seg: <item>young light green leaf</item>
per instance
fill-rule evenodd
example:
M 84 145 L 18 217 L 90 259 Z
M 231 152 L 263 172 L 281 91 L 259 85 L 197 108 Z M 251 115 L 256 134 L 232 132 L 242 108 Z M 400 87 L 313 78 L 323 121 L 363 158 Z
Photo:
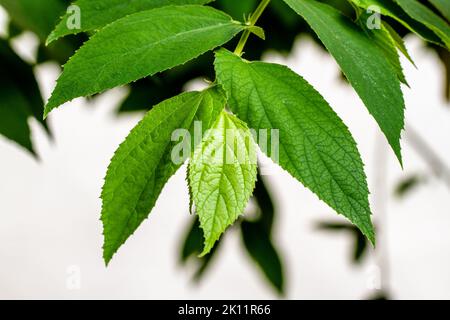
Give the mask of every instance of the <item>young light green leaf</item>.
M 404 102 L 398 78 L 394 69 L 386 59 L 381 49 L 355 25 L 330 6 L 316 1 L 308 0 L 284 0 L 291 8 L 304 18 L 337 61 L 345 75 L 379 125 L 400 162 L 402 163 L 400 142 L 401 132 L 404 125 Z
M 223 111 L 216 123 L 203 139 L 202 143 L 195 151 L 189 165 L 188 179 L 192 196 L 204 235 L 204 249 L 201 256 L 208 254 L 227 227 L 233 224 L 238 217 L 242 214 L 253 191 L 255 184 L 257 172 L 256 155 L 256 148 L 250 131 L 244 123 L 235 117 Z
M 225 104 L 224 94 L 216 87 L 200 92 L 185 93 L 165 101 L 154 107 L 132 131 L 116 152 L 108 169 L 102 193 L 103 204 L 101 217 L 104 228 L 104 259 L 107 264 L 117 250 L 148 216 L 166 182 L 178 169 L 189 154 L 180 155 L 180 159 L 173 158 L 174 147 L 180 144 L 171 139 L 189 139 L 186 129 L 193 135 L 194 126 L 193 121 L 201 121 L 203 130 L 207 129 L 214 123 Z M 174 133 L 178 129 L 181 136 L 173 137 Z
M 410 17 L 423 24 L 436 33 L 442 40 L 450 50 L 450 27 L 448 23 L 435 13 L 424 5 L 419 2 L 415 0 L 395 0 L 399 5 Z
M 413 19 L 407 14 L 392 0 L 349 0 L 356 5 L 364 9 L 368 10 L 369 13 L 375 14 L 379 13 L 385 16 L 391 17 L 396 20 L 404 26 L 421 37 L 421 38 L 425 40 L 436 44 L 443 45 L 443 43 L 439 37 L 431 30 L 421 23 L 420 23 Z
M 212 1 L 213 0 L 142 0 L 138 1 L 132 0 L 78 0 L 69 8 L 67 13 L 62 17 L 60 22 L 48 37 L 47 41 L 47 45 L 56 40 L 67 35 L 90 31 L 96 31 L 108 24 L 128 15 L 138 12 L 166 6 L 173 5 L 187 5 L 191 4 L 202 5 Z
M 450 20 L 450 2 L 447 0 L 429 0 L 429 3 L 430 1 L 449 22 Z
M 278 130 L 279 140 L 279 164 L 294 177 L 311 190 L 322 200 L 339 213 L 345 216 L 359 228 L 374 243 L 375 239 L 370 214 L 367 183 L 359 153 L 350 132 L 318 92 L 302 78 L 284 66 L 259 62 L 248 62 L 225 50 L 221 50 L 216 53 L 215 67 L 218 81 L 227 93 L 229 105 L 235 114 L 255 130 L 267 129 L 268 141 L 273 141 L 271 128 Z M 264 152 L 276 160 L 276 154 L 270 153 L 261 146 Z
M 171 68 L 184 63 L 228 41 L 246 27 L 235 21 L 222 12 L 210 7 L 192 5 L 190 6 L 169 6 L 136 13 L 116 21 L 104 28 L 91 38 L 67 63 L 54 91 L 45 108 L 45 116 L 53 109 L 66 102 L 78 97 L 91 95 Z
M 265 32 L 263 28 L 256 26 L 249 26 L 249 31 L 258 37 L 263 40 L 265 40 Z

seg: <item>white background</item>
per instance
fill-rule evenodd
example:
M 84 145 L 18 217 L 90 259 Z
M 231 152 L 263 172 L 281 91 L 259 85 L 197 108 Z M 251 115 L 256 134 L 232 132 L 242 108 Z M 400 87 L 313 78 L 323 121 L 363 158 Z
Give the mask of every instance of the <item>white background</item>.
M 102 298 L 196 299 L 227 298 L 267 299 L 276 297 L 242 249 L 240 235 L 234 230 L 228 231 L 220 256 L 199 286 L 190 281 L 193 268 L 178 265 L 179 246 L 189 219 L 188 198 L 183 169 L 168 183 L 150 216 L 117 254 L 109 267 L 105 268 L 101 257 L 102 231 L 99 215 L 101 204 L 99 196 L 106 168 L 113 152 L 143 114 L 115 116 L 114 111 L 127 92 L 124 88 L 111 91 L 87 105 L 82 98 L 53 111 L 49 121 L 55 139 L 51 142 L 41 128 L 33 122 L 33 140 L 40 156 L 40 162 L 0 136 L 0 298 Z M 376 125 L 353 90 L 339 79 L 338 67 L 333 59 L 308 39 L 303 38 L 298 41 L 293 53 L 288 58 L 270 54 L 265 59 L 286 64 L 305 78 L 321 92 L 349 127 L 357 142 L 366 166 L 375 220 L 381 221 L 379 206 L 374 205 L 377 196 L 387 207 L 387 218 L 380 227 L 378 252 L 372 250 L 361 266 L 350 264 L 351 240 L 346 234 L 329 234 L 316 229 L 316 223 L 321 220 L 343 221 L 299 183 L 279 168 L 267 178 L 278 204 L 275 238 L 285 259 L 287 290 L 286 298 L 304 299 L 317 298 L 360 299 L 376 295 L 380 260 L 394 299 L 450 298 L 450 192 L 442 182 L 434 180 L 412 192 L 409 197 L 399 200 L 392 197 L 395 182 L 409 173 L 429 171 L 427 165 L 404 140 L 403 145 L 404 167 L 402 171 Z M 403 65 L 411 88 L 403 87 L 407 108 L 406 114 L 407 122 L 416 129 L 446 162 L 450 165 L 450 106 L 441 98 L 444 70 L 436 57 L 415 37 L 407 38 L 407 44 L 418 70 L 403 58 Z M 47 64 L 36 67 L 44 95 L 47 99 L 61 70 L 57 65 Z M 25 36 L 15 44 L 19 51 L 29 56 L 35 42 L 31 36 Z M 383 154 L 386 154 L 385 171 L 380 182 L 376 183 L 376 173 L 383 170 Z M 80 287 L 73 289 L 70 284 L 79 275 Z

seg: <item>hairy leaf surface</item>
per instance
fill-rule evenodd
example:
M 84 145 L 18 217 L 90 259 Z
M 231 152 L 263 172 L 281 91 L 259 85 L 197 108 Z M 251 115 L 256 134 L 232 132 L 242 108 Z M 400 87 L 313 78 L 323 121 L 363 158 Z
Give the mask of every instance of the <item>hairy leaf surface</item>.
M 379 48 L 380 48 L 391 65 L 395 70 L 397 74 L 398 79 L 403 83 L 407 85 L 407 83 L 400 60 L 397 50 L 398 45 L 391 35 L 389 31 L 383 23 L 380 23 L 379 28 L 371 29 L 367 27 L 367 21 L 369 14 L 365 12 L 360 12 L 359 16 L 357 21 L 360 26 Z
M 197 148 L 189 164 L 189 182 L 191 194 L 200 221 L 200 225 L 203 230 L 205 240 L 202 255 L 208 254 L 218 239 L 228 226 L 232 225 L 243 212 L 254 189 L 257 174 L 256 149 L 251 133 L 245 124 L 234 116 L 223 112 L 210 132 L 206 134 L 199 148 Z
M 310 0 L 284 0 L 287 4 L 306 20 L 336 60 L 347 78 L 379 125 L 400 162 L 402 162 L 401 155 L 400 138 L 404 123 L 404 101 L 396 71 L 386 59 L 381 49 L 365 34 L 359 28 L 333 8 L 325 4 Z
M 100 31 L 89 40 L 70 60 L 65 66 L 62 74 L 58 80 L 57 85 L 45 109 L 46 115 L 53 109 L 66 102 L 78 97 L 91 95 L 171 68 L 184 63 L 228 41 L 246 27 L 233 20 L 226 14 L 210 7 L 193 5 L 189 6 L 169 6 L 136 13 L 116 21 Z
M 202 92 L 195 92 L 185 93 L 165 101 L 154 107 L 132 131 L 116 152 L 108 169 L 102 194 L 103 205 L 102 212 L 102 218 L 104 229 L 104 259 L 107 264 L 117 250 L 148 216 L 165 184 L 171 176 L 175 173 L 182 163 L 172 161 L 172 154 L 173 148 L 176 144 L 172 140 L 172 135 L 175 129 L 185 129 L 193 132 L 193 121 L 202 121 L 202 127 L 204 131 L 214 123 L 225 103 L 223 93 L 215 87 Z
M 58 15 L 63 13 L 65 8 L 63 3 L 58 0 L 47 0 L 43 1 L 35 0 L 0 0 L 0 5 L 4 7 L 9 13 L 11 18 L 16 24 L 22 28 L 36 33 L 41 41 L 45 41 L 45 40 L 50 32 L 52 27 L 56 22 Z
M 211 0 L 124 0 L 77 0 L 74 4 L 77 8 L 66 13 L 56 27 L 49 36 L 47 40 L 47 44 L 67 35 L 90 31 L 95 31 L 100 29 L 106 25 L 128 15 L 138 12 L 166 6 L 171 5 L 187 5 L 192 4 L 201 5 L 213 1 Z M 75 24 L 79 18 L 79 28 Z M 80 17 L 75 16 L 79 13 Z M 79 9 L 79 12 L 74 11 Z
M 255 130 L 267 129 L 269 137 L 272 129 L 279 129 L 279 164 L 293 176 L 319 196 L 325 202 L 339 213 L 345 216 L 362 230 L 362 232 L 374 243 L 374 232 L 370 217 L 367 183 L 359 153 L 350 132 L 318 92 L 303 79 L 285 66 L 260 62 L 248 62 L 223 49 L 217 52 L 215 65 L 218 80 L 227 93 L 229 105 L 235 114 Z M 266 153 L 273 158 L 277 155 Z

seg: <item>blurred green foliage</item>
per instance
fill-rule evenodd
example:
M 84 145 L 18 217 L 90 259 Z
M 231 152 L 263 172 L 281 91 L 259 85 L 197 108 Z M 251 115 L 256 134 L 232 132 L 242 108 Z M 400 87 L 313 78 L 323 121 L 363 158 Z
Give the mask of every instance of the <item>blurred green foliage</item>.
M 37 119 L 48 130 L 47 123 L 42 120 L 44 102 L 33 71 L 34 66 L 21 59 L 11 47 L 11 40 L 26 31 L 33 32 L 40 41 L 36 64 L 53 61 L 63 65 L 74 52 L 89 36 L 85 34 L 66 37 L 53 43 L 48 47 L 44 46 L 46 38 L 70 4 L 71 0 L 0 0 L 0 4 L 9 14 L 8 36 L 0 41 L 0 134 L 14 141 L 34 154 L 28 122 L 29 117 Z M 259 175 L 254 197 L 256 219 L 240 219 L 235 227 L 239 228 L 242 238 L 243 248 L 260 271 L 262 275 L 277 293 L 284 294 L 286 280 L 283 265 L 283 259 L 274 240 L 273 223 L 278 213 L 263 178 Z M 213 54 L 208 53 L 191 62 L 158 75 L 134 82 L 129 87 L 129 93 L 118 109 L 118 113 L 148 110 L 152 106 L 183 91 L 187 82 L 197 78 L 213 80 Z M 246 57 L 251 60 L 260 59 L 263 53 L 270 49 L 287 55 L 292 49 L 296 38 L 301 34 L 307 34 L 322 46 L 308 26 L 282 1 L 273 0 L 258 25 L 266 30 L 266 42 L 253 36 L 246 48 Z M 193 279 L 200 280 L 221 250 L 220 242 L 207 257 L 202 259 L 196 258 L 202 252 L 203 238 L 197 217 L 193 217 L 191 224 L 187 226 L 186 235 L 181 247 L 180 261 L 183 265 L 192 260 L 196 267 Z M 353 238 L 353 249 L 352 262 L 361 263 L 369 243 L 356 227 L 346 224 L 322 222 L 318 228 L 331 232 L 345 232 Z M 256 6 L 258 0 L 217 0 L 210 5 L 221 9 L 240 20 L 246 19 Z M 450 100 L 450 55 L 448 51 L 435 45 L 429 45 L 429 49 L 435 53 L 443 63 L 447 77 L 443 92 Z M 355 19 L 353 7 L 346 0 L 325 0 L 350 17 Z M 412 176 L 397 187 L 396 194 L 402 195 L 423 180 Z M 434 11 L 444 16 L 447 12 L 440 6 L 442 0 L 433 0 L 434 7 L 427 1 L 421 1 Z M 401 36 L 405 36 L 409 31 L 395 21 L 386 18 Z M 230 49 L 236 45 L 237 39 L 229 44 Z

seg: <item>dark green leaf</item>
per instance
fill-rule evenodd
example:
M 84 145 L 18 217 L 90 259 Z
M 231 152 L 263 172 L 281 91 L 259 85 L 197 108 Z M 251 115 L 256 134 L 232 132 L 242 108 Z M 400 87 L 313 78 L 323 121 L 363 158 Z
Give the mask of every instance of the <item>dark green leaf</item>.
M 398 198 L 402 198 L 410 192 L 421 184 L 425 182 L 426 182 L 426 180 L 423 176 L 419 175 L 416 174 L 405 178 L 400 181 L 395 188 L 395 194 Z
M 427 41 L 438 44 L 443 44 L 440 38 L 431 30 L 421 23 L 413 19 L 407 14 L 392 0 L 350 0 L 358 6 L 365 9 L 377 9 L 382 15 L 390 17 L 394 19 L 410 30 L 414 32 L 422 38 Z M 370 10 L 374 13 L 376 12 Z
M 397 45 L 396 41 L 392 38 L 391 34 L 387 28 L 380 22 L 380 29 L 369 29 L 367 26 L 367 21 L 370 15 L 365 12 L 361 12 L 357 21 L 360 26 L 379 48 L 380 48 L 391 65 L 395 70 L 397 74 L 398 79 L 404 84 L 408 85 L 401 65 L 400 58 L 397 51 Z
M 268 234 L 271 235 L 273 223 L 275 212 L 274 204 L 270 194 L 264 182 L 263 178 L 259 172 L 258 174 L 253 195 L 253 197 L 257 204 L 260 212 L 259 220 L 258 220 Z
M 450 27 L 448 23 L 436 14 L 431 10 L 419 2 L 415 0 L 395 0 L 406 13 L 412 18 L 428 27 L 429 29 L 434 31 L 442 40 L 450 50 Z
M 248 253 L 264 274 L 267 279 L 281 295 L 284 291 L 284 276 L 283 267 L 279 255 L 263 225 L 257 222 L 244 221 L 241 226 L 242 240 L 243 238 L 244 245 Z
M 449 22 L 450 20 L 450 2 L 447 0 L 429 0 L 441 13 Z
M 140 12 L 123 18 L 107 26 L 91 38 L 70 60 L 65 66 L 62 74 L 58 80 L 57 85 L 45 109 L 45 115 L 58 106 L 77 97 L 90 95 L 149 76 L 184 63 L 228 41 L 245 27 L 233 20 L 227 15 L 213 8 L 193 5 L 191 6 L 171 6 Z
M 382 51 L 358 28 L 336 10 L 330 6 L 311 0 L 283 0 L 293 9 L 306 20 L 339 64 L 343 72 L 381 128 L 400 162 L 402 162 L 401 155 L 400 138 L 404 123 L 404 102 L 398 78 L 394 69 L 386 59 Z
M 71 10 L 64 15 L 59 23 L 49 36 L 47 40 L 47 44 L 51 43 L 59 38 L 67 35 L 90 31 L 96 31 L 108 24 L 128 15 L 138 12 L 166 6 L 171 5 L 187 5 L 192 4 L 201 5 L 213 1 L 211 0 L 124 0 L 79 0 L 73 3 L 79 11 Z M 79 13 L 80 17 L 75 16 Z
M 14 23 L 22 28 L 33 32 L 37 34 L 41 41 L 45 41 L 45 40 L 55 24 L 58 18 L 65 8 L 61 1 L 57 0 L 0 0 L 0 4 L 7 10 Z
M 399 34 L 387 23 L 386 22 L 382 22 L 382 26 L 388 31 L 396 46 L 398 50 L 400 50 L 405 57 L 415 66 L 415 64 L 410 55 L 405 45 L 403 38 L 401 38 Z
M 30 129 L 28 125 L 28 120 L 31 114 L 30 113 L 29 106 L 26 100 L 22 95 L 20 91 L 13 87 L 8 87 L 4 84 L 0 83 L 0 134 L 17 143 L 29 151 L 34 154 L 32 143 L 30 139 Z

